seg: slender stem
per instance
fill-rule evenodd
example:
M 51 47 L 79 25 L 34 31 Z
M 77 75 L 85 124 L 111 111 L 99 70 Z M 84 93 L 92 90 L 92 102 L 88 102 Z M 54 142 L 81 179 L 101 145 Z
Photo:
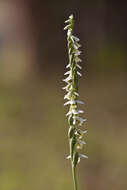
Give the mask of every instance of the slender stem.
M 77 182 L 76 169 L 76 168 L 73 164 L 72 162 L 72 173 L 74 186 L 74 190 L 78 190 Z

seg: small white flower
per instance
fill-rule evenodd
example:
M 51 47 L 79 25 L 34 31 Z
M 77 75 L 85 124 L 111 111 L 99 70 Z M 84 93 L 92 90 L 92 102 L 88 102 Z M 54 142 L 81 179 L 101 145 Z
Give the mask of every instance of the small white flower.
M 72 13 L 69 17 L 70 21 L 73 19 L 73 15 Z
M 87 156 L 83 154 L 79 154 L 80 158 L 84 158 L 88 159 L 88 156 Z
M 75 62 L 78 63 L 78 62 L 82 62 L 82 60 L 78 57 L 76 55 L 75 60 Z
M 82 74 L 81 73 L 77 71 L 77 73 L 81 78 Z
M 73 117 L 73 125 L 77 124 L 76 123 L 76 119 L 77 118 Z
M 64 30 L 66 30 L 72 27 L 71 26 L 69 23 L 68 25 L 64 27 Z
M 70 22 L 70 19 L 69 19 L 64 22 L 66 23 Z
M 74 44 L 74 40 L 72 36 L 71 35 L 71 39 Z
M 72 76 L 70 75 L 65 79 L 62 80 L 65 82 L 70 82 L 68 81 L 72 80 Z
M 65 67 L 68 68 L 70 67 L 70 64 L 69 64 Z
M 62 89 L 67 91 L 68 92 L 72 90 L 72 85 L 70 83 L 68 84 L 64 87 Z
M 84 113 L 84 111 L 82 110 L 78 110 L 78 113 Z
M 70 155 L 65 158 L 68 159 L 68 160 L 72 158 L 71 157 Z
M 69 84 L 61 89 L 66 90 L 68 89 L 66 88 L 70 85 Z
M 77 110 L 73 109 L 72 108 L 72 112 L 74 115 L 78 115 L 79 112 Z
M 77 96 L 78 96 L 80 95 L 76 92 L 73 93 Z
M 76 49 L 76 50 L 80 48 L 82 46 L 80 44 L 76 43 L 74 43 L 74 49 Z
M 76 103 L 76 100 L 71 99 L 70 102 L 71 105 Z
M 75 41 L 78 42 L 80 41 L 80 39 L 73 35 L 74 36 L 72 36 Z
M 71 100 L 67 102 L 63 105 L 68 105 L 68 104 L 72 105 L 76 103 L 76 101 L 75 100 Z
M 88 119 L 84 119 L 80 117 L 77 117 L 77 119 L 80 123 L 79 122 L 79 126 L 83 126 L 81 125 Z
M 77 140 L 80 144 L 85 145 L 86 145 L 86 142 L 79 139 Z
M 84 131 L 80 129 L 77 130 L 82 134 L 85 134 L 89 131 L 86 130 Z
M 70 103 L 70 101 L 69 101 L 65 103 L 64 102 L 64 106 L 71 104 Z
M 87 132 L 87 130 L 83 131 L 79 129 L 77 129 L 75 133 L 78 137 L 80 139 L 84 138 L 83 137 Z
M 84 102 L 79 100 L 75 101 L 79 104 L 84 104 Z
M 71 30 L 68 30 L 67 35 L 70 36 L 71 36 Z
M 79 143 L 78 143 L 76 147 L 78 148 L 76 149 L 82 149 L 83 147 L 83 145 Z
M 81 53 L 81 51 L 77 50 L 75 52 L 75 56 L 79 56 Z
M 71 73 L 70 69 L 69 71 L 68 71 L 63 75 L 67 75 Z
M 71 109 L 66 115 L 67 116 L 71 115 L 72 113 Z
M 80 69 L 82 69 L 82 67 L 78 64 L 75 65 Z
M 79 165 L 81 158 L 80 160 L 80 155 L 78 159 L 78 163 Z
M 74 45 L 74 49 L 76 49 L 76 51 L 79 47 L 75 45 L 77 44 L 74 44 Z
M 71 91 L 69 91 L 64 97 L 64 99 L 66 99 L 70 100 L 71 96 Z

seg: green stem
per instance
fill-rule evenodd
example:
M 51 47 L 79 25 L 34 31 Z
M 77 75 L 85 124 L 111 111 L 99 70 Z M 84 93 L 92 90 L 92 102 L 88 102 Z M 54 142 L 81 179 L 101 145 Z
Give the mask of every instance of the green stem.
M 76 168 L 73 164 L 72 162 L 72 173 L 74 186 L 74 190 L 78 190 L 77 182 L 76 169 Z

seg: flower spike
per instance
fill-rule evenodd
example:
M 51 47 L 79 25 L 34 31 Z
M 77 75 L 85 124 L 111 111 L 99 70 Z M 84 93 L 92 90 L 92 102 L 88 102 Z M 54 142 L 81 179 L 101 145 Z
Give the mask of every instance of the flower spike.
M 86 120 L 81 117 L 80 114 L 84 113 L 84 111 L 78 109 L 78 105 L 80 104 L 84 104 L 85 103 L 77 99 L 79 95 L 78 90 L 78 79 L 83 75 L 79 72 L 79 68 L 81 71 L 82 67 L 78 64 L 83 61 L 79 57 L 81 53 L 82 52 L 78 49 L 82 46 L 79 43 L 80 39 L 73 35 L 74 29 L 74 18 L 72 14 L 67 21 L 64 22 L 68 24 L 65 26 L 64 30 L 67 30 L 67 36 L 68 50 L 69 62 L 65 68 L 69 69 L 64 75 L 66 76 L 67 74 L 67 78 L 63 80 L 68 85 L 63 88 L 64 89 L 65 89 L 67 93 L 63 98 L 68 100 L 67 101 L 64 105 L 69 105 L 69 110 L 67 114 L 65 115 L 68 117 L 69 129 L 68 135 L 69 139 L 70 149 L 70 155 L 66 158 L 71 160 L 72 167 L 72 171 L 74 183 L 74 190 L 77 190 L 76 173 L 76 167 L 79 162 L 80 162 L 80 158 L 88 158 L 86 155 L 80 154 L 78 149 L 82 149 L 85 144 L 86 146 L 86 142 L 82 139 L 87 132 L 87 130 L 82 130 L 80 129 Z

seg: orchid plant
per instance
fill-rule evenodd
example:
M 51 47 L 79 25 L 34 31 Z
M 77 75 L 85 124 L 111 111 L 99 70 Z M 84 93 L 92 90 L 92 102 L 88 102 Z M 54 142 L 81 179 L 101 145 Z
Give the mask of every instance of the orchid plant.
M 68 123 L 69 127 L 68 134 L 70 151 L 70 155 L 66 159 L 70 159 L 72 167 L 72 171 L 74 186 L 74 190 L 78 190 L 77 181 L 76 167 L 78 163 L 79 163 L 81 158 L 89 158 L 85 155 L 80 153 L 82 151 L 78 151 L 87 143 L 83 140 L 84 135 L 87 133 L 87 130 L 82 130 L 82 126 L 86 119 L 82 118 L 81 115 L 84 111 L 79 109 L 79 104 L 84 104 L 82 101 L 78 100 L 79 95 L 78 90 L 78 78 L 82 76 L 79 70 L 83 69 L 80 65 L 81 60 L 79 56 L 80 56 L 81 52 L 79 49 L 81 46 L 79 43 L 80 39 L 73 35 L 74 31 L 74 18 L 72 14 L 67 21 L 66 19 L 65 23 L 67 23 L 67 26 L 63 29 L 67 31 L 67 36 L 68 50 L 69 62 L 66 67 L 68 70 L 64 75 L 66 76 L 67 74 L 67 78 L 63 80 L 66 84 L 66 86 L 62 89 L 66 90 L 67 94 L 64 97 L 65 101 L 66 99 L 68 101 L 63 105 L 69 105 L 69 110 L 67 114 L 66 115 L 68 118 Z

